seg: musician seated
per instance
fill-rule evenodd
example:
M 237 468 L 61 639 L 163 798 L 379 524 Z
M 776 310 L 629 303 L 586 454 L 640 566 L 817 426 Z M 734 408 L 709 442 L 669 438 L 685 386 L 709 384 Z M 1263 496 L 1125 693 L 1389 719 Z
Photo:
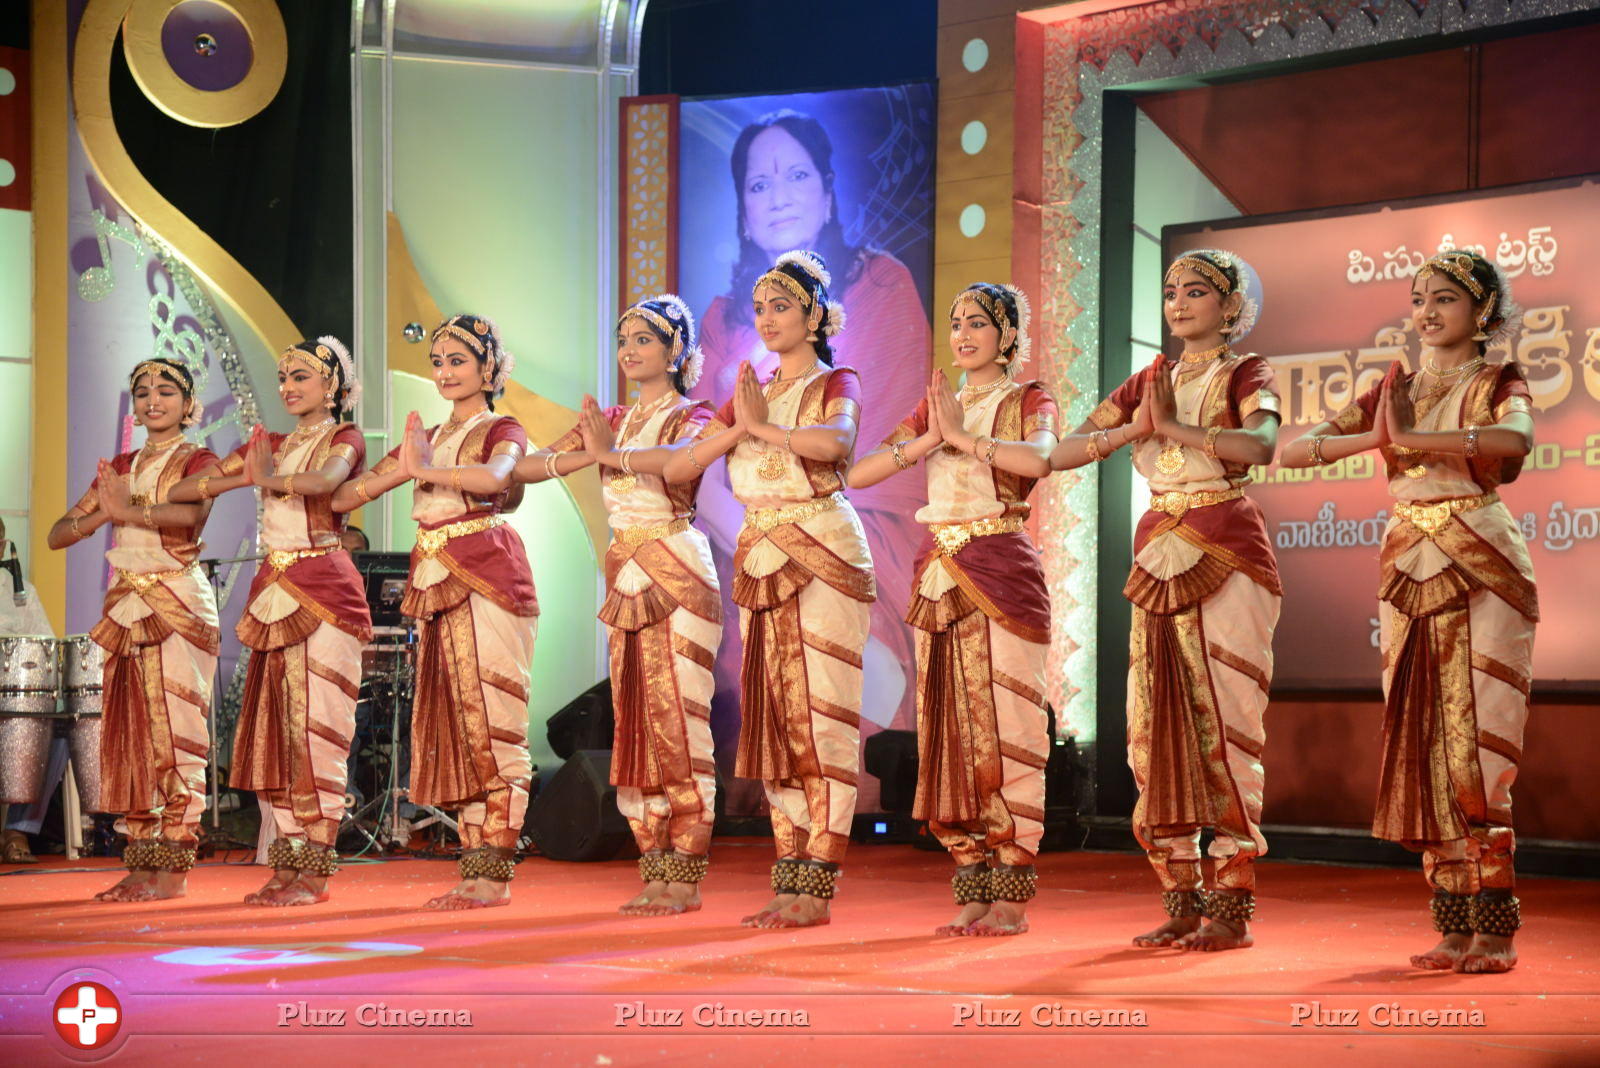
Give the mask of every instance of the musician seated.
M 23 578 L 15 545 L 7 539 L 4 518 L 0 516 L 0 637 L 39 636 L 54 636 L 54 631 L 32 584 Z M 0 864 L 36 863 L 37 859 L 31 852 L 29 836 L 40 832 L 49 801 L 64 772 L 67 760 L 67 741 L 58 737 L 51 746 L 45 786 L 40 798 L 34 804 L 12 804 L 4 833 L 0 833 Z

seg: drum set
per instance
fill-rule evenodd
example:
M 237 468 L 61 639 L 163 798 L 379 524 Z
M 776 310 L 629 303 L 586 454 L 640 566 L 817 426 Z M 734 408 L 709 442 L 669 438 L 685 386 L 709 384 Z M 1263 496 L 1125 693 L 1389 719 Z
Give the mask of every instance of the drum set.
M 31 804 L 41 796 L 52 742 L 59 734 L 67 738 L 70 755 L 68 773 L 64 780 L 68 857 L 73 858 L 82 847 L 81 811 L 98 811 L 101 794 L 100 758 L 105 651 L 86 634 L 62 640 L 40 636 L 0 636 L 0 803 Z

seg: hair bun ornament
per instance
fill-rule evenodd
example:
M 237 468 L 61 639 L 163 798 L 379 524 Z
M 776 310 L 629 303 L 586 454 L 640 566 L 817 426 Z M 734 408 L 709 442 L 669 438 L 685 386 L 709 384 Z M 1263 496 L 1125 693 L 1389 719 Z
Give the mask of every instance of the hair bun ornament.
M 353 358 L 347 347 L 336 337 L 331 335 L 317 337 L 317 343 L 326 347 L 332 352 L 339 364 L 344 390 L 341 406 L 342 411 L 354 411 L 362 396 L 362 387 L 356 372 Z
M 846 326 L 847 316 L 843 304 L 837 301 L 828 301 L 826 305 L 826 323 L 823 327 L 822 331 L 825 336 L 830 337 L 836 336 L 843 332 Z
M 1508 342 L 1520 332 L 1524 313 L 1522 306 L 1513 299 L 1510 281 L 1498 263 L 1485 259 L 1492 272 L 1498 297 L 1497 305 L 1492 316 L 1499 319 L 1498 325 L 1488 332 L 1491 343 Z
M 510 378 L 516 362 L 514 354 L 498 345 L 498 334 L 497 338 L 496 353 L 496 370 L 491 382 L 491 391 L 494 396 L 502 395 Z
M 1025 293 L 1018 287 L 1008 283 L 1001 285 L 1001 289 L 1011 296 L 1016 309 L 1017 318 L 1016 325 L 1016 339 L 1015 343 L 1016 353 L 1012 363 L 1018 365 L 1026 362 L 1031 356 L 1031 338 L 1029 333 L 1031 324 L 1031 305 Z
M 809 250 L 798 249 L 787 251 L 776 258 L 775 267 L 781 267 L 785 265 L 793 265 L 798 267 L 810 276 L 816 283 L 825 288 L 833 286 L 831 276 L 821 256 Z
M 703 350 L 697 346 L 686 349 L 682 357 L 679 372 L 681 387 L 686 390 L 694 388 L 702 377 L 705 359 Z
M 695 319 L 686 302 L 681 296 L 671 293 L 664 293 L 656 296 L 652 302 L 662 305 L 670 309 L 669 318 L 678 321 L 685 351 L 697 347 L 697 329 Z

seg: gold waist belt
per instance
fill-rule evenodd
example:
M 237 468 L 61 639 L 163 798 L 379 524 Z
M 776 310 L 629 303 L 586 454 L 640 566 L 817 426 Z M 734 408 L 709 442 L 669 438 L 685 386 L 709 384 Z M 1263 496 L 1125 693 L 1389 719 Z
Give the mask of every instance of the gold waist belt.
M 1181 517 L 1189 509 L 1210 506 L 1244 497 L 1244 488 L 1236 486 L 1226 490 L 1185 492 L 1186 491 L 1171 491 L 1151 496 L 1150 510 L 1163 512 L 1174 517 Z
M 478 533 L 498 527 L 505 522 L 503 516 L 493 515 L 448 524 L 431 530 L 419 529 L 417 539 L 417 547 L 425 558 L 437 555 L 451 539 Z
M 338 550 L 339 545 L 288 550 L 269 550 L 266 559 L 267 564 L 280 573 L 287 570 L 296 563 L 305 559 L 323 556 Z
M 690 529 L 690 519 L 680 517 L 667 522 L 651 525 L 618 529 L 613 532 L 613 537 L 627 546 L 636 547 L 651 541 L 662 539 Z
M 1019 515 L 986 518 L 967 522 L 953 523 L 929 523 L 929 530 L 940 552 L 946 556 L 954 556 L 974 538 L 999 534 L 1018 533 L 1025 530 L 1025 519 Z
M 1424 503 L 1395 502 L 1393 513 L 1396 517 L 1409 523 L 1430 537 L 1444 527 L 1453 515 L 1477 509 L 1499 501 L 1497 493 L 1490 492 L 1481 495 L 1456 498 Z
M 182 568 L 155 572 L 137 572 L 120 569 L 115 569 L 117 583 L 125 582 L 136 590 L 141 592 L 163 581 L 185 577 L 196 570 L 196 565 L 190 565 Z
M 774 508 L 747 508 L 743 524 L 764 532 L 769 531 L 780 525 L 800 523 L 831 510 L 838 508 L 845 502 L 839 493 Z

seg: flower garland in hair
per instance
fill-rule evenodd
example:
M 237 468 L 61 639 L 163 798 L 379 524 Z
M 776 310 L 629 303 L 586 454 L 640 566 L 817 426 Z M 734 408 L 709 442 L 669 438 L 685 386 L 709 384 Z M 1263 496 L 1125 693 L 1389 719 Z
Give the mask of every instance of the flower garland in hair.
M 1031 357 L 1031 339 L 1029 333 L 1031 321 L 1031 305 L 1026 295 L 1019 287 L 1009 284 L 1003 284 L 999 287 L 1011 296 L 1015 306 L 1017 319 L 1016 324 L 1015 354 L 1005 370 L 1013 375 Z
M 1498 305 L 1491 313 L 1491 320 L 1498 318 L 1498 325 L 1484 331 L 1489 335 L 1489 343 L 1508 342 L 1520 332 L 1524 310 L 1513 298 L 1509 280 L 1499 264 L 1484 257 L 1492 273 Z
M 835 301 L 829 301 L 825 304 L 826 314 L 826 321 L 822 328 L 822 333 L 830 338 L 838 335 L 844 331 L 846 325 L 847 317 L 845 310 L 841 302 Z
M 338 361 L 345 392 L 339 410 L 350 412 L 354 411 L 362 396 L 362 387 L 356 373 L 353 357 L 346 347 L 336 336 L 325 335 L 317 338 L 317 343 L 329 349 Z
M 809 250 L 798 249 L 788 251 L 777 257 L 774 266 L 795 265 L 811 277 L 817 284 L 824 288 L 830 288 L 832 284 L 831 275 L 820 256 Z
M 670 309 L 668 318 L 678 324 L 677 329 L 682 346 L 681 352 L 676 354 L 680 359 L 678 371 L 683 389 L 692 389 L 699 381 L 703 372 L 704 354 L 697 342 L 697 327 L 693 316 L 686 302 L 678 294 L 664 293 L 656 296 L 653 301 Z

